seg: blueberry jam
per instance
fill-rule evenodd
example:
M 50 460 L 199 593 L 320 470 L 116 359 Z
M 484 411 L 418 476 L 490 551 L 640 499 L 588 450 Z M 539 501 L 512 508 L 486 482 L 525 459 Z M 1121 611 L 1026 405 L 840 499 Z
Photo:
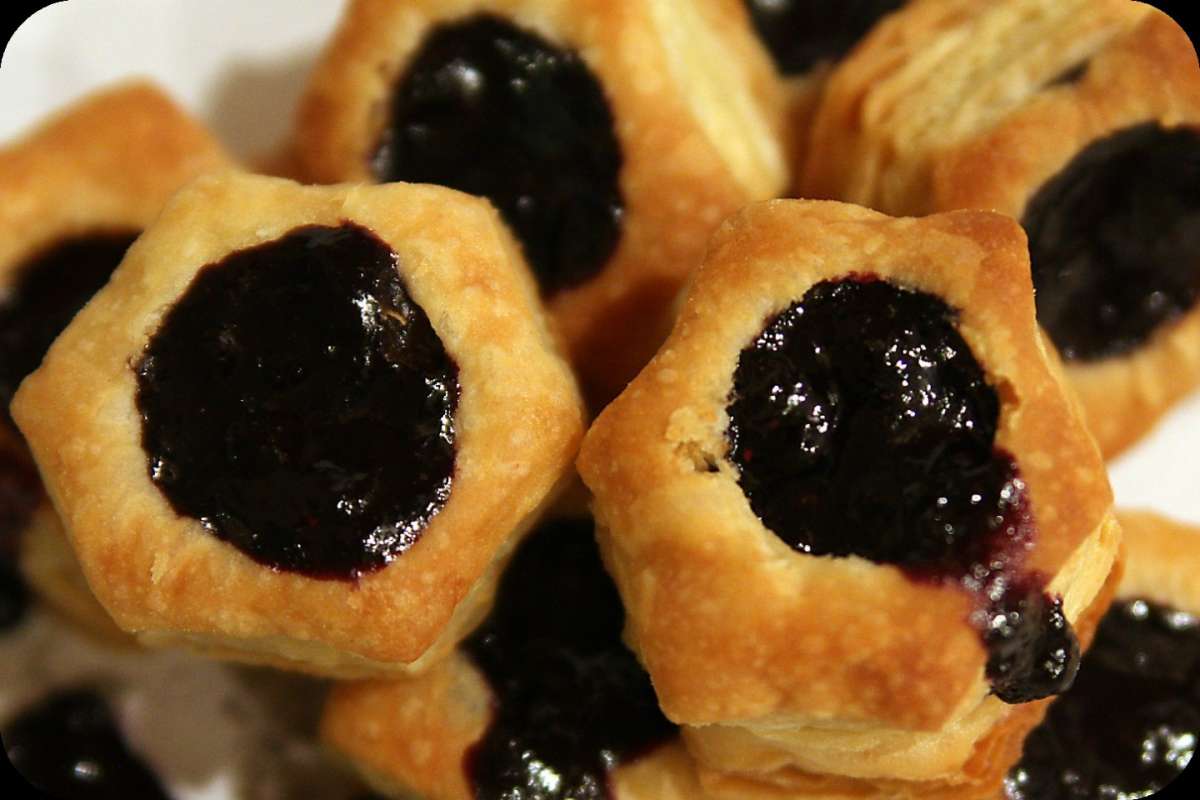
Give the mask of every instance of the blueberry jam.
M 6 724 L 1 733 L 8 759 L 25 780 L 52 797 L 64 800 L 166 800 L 169 796 L 147 766 L 129 750 L 105 701 L 90 690 L 69 690 L 53 695 Z
M 39 366 L 48 348 L 78 312 L 107 281 L 136 237 L 133 232 L 99 232 L 65 240 L 35 255 L 19 269 L 16 283 L 0 302 L 0 399 L 7 419 L 9 405 L 22 380 Z
M 619 242 L 624 204 L 618 181 L 622 158 L 611 112 L 602 87 L 579 56 L 494 15 L 479 15 L 435 28 L 417 52 L 395 91 L 389 123 L 373 157 L 373 173 L 380 180 L 439 184 L 490 199 L 516 234 L 545 294 L 581 284 L 603 269 Z
M 1043 579 L 1022 569 L 1035 529 L 1027 490 L 1012 459 L 994 446 L 1000 411 L 999 398 L 955 326 L 957 313 L 933 295 L 903 289 L 869 276 L 816 284 L 803 299 L 769 320 L 756 340 L 741 353 L 728 408 L 730 457 L 751 507 L 768 528 L 797 551 L 817 556 L 857 556 L 902 567 L 913 579 L 957 583 L 975 595 L 980 606 L 972 619 L 984 633 L 993 692 L 1007 702 L 1023 702 L 1063 691 L 1069 684 L 1078 662 L 1078 645 L 1057 601 L 1045 597 Z
M 1115 604 L 1102 622 L 1072 689 L 1052 705 L 1045 721 L 1026 740 L 1023 758 L 1007 777 L 1006 790 L 1009 800 L 1102 800 L 1149 797 L 1169 784 L 1188 766 L 1200 735 L 1200 622 L 1193 616 L 1138 599 Z
M 543 526 L 521 546 L 502 579 L 492 615 L 463 646 L 488 679 L 496 698 L 494 717 L 483 739 L 469 753 L 466 766 L 478 800 L 599 800 L 612 797 L 608 773 L 622 761 L 639 756 L 673 735 L 675 729 L 660 712 L 650 681 L 621 640 L 624 612 L 616 590 L 600 563 L 590 521 L 561 521 Z
M 455 465 L 455 413 L 459 395 L 458 372 L 422 309 L 411 298 L 397 270 L 397 254 L 367 230 L 346 222 L 339 227 L 301 227 L 275 241 L 240 251 L 202 269 L 152 337 L 136 370 L 144 445 L 151 477 L 179 514 L 199 519 L 208 530 L 266 566 L 322 578 L 352 579 L 383 566 L 412 546 L 449 497 Z
M 1132 127 L 1088 146 L 1036 193 L 1029 203 L 1022 222 L 1029 236 L 1039 320 L 1066 360 L 1088 362 L 1125 354 L 1145 343 L 1160 327 L 1194 308 L 1200 299 L 1200 132 L 1188 129 L 1167 130 L 1153 123 Z
M 29 604 L 29 594 L 17 566 L 20 538 L 41 496 L 41 484 L 37 475 L 29 464 L 0 449 L 0 631 L 10 630 L 23 619 Z
M 796 75 L 806 72 L 820 63 L 838 60 L 848 52 L 885 16 L 901 7 L 906 0 L 841 0 L 837 3 L 826 0 L 745 0 L 757 32 L 772 54 L 779 69 L 786 75 Z

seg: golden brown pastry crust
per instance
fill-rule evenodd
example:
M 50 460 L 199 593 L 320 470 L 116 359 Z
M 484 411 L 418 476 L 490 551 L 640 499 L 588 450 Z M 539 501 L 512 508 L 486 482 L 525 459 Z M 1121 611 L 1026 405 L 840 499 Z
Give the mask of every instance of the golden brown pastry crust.
M 783 125 L 783 101 L 778 79 L 740 9 L 722 0 L 354 0 L 314 76 L 298 116 L 298 152 L 308 177 L 323 182 L 372 180 L 367 162 L 384 127 L 393 85 L 431 26 L 483 12 L 498 14 L 578 52 L 606 90 L 623 155 L 620 183 L 626 204 L 621 242 L 605 269 L 589 282 L 551 297 L 549 307 L 590 398 L 600 403 L 614 396 L 651 355 L 670 327 L 667 312 L 685 277 L 700 260 L 709 235 L 722 219 L 750 201 L 774 197 L 786 187 L 787 173 L 779 138 Z
M 993 797 L 1012 766 L 1020 757 L 1025 737 L 1041 722 L 1052 700 L 1009 707 L 1006 715 L 970 748 L 969 755 L 954 773 L 939 779 L 907 781 L 889 778 L 856 779 L 838 775 L 809 773 L 793 768 L 783 768 L 773 773 L 750 775 L 723 773 L 698 764 L 698 778 L 710 800 L 765 800 L 791 798 L 807 800 L 982 800 Z M 1089 647 L 1101 620 L 1114 598 L 1126 560 L 1121 558 L 1092 604 L 1074 624 L 1082 646 Z M 926 750 L 920 757 L 936 755 Z
M 491 720 L 494 700 L 486 679 L 465 655 L 457 653 L 414 681 L 344 683 L 335 688 L 327 704 L 321 727 L 321 739 L 362 775 L 374 789 L 390 797 L 406 797 L 411 793 L 430 800 L 475 800 L 464 769 L 467 754 L 484 735 Z M 613 800 L 699 800 L 701 795 L 692 762 L 677 739 L 635 760 L 618 766 L 612 773 Z
M 55 612 L 85 633 L 106 644 L 128 647 L 136 646 L 136 640 L 117 626 L 92 593 L 60 521 L 50 502 L 45 500 L 34 513 L 22 535 L 18 561 L 21 572 L 29 586 L 37 592 Z
M 139 81 L 122 84 L 88 96 L 67 107 L 21 139 L 0 148 L 0 228 L 6 232 L 0 243 L 0 292 L 12 286 L 25 262 L 43 249 L 65 238 L 101 231 L 140 230 L 152 222 L 171 195 L 184 184 L 203 173 L 229 167 L 229 160 L 213 136 L 153 84 Z M 8 427 L 0 424 L 0 438 L 13 441 Z
M 958 212 L 921 219 L 891 219 L 864 209 L 832 203 L 777 201 L 753 206 L 722 227 L 688 293 L 674 331 L 655 359 L 589 430 L 578 465 L 594 496 L 601 550 L 628 609 L 627 639 L 647 667 L 667 716 L 702 733 L 705 725 L 739 726 L 768 741 L 802 751 L 793 733 L 811 728 L 955 734 L 955 725 L 983 703 L 994 718 L 1003 716 L 1002 704 L 988 697 L 979 633 L 968 622 L 972 600 L 952 587 L 916 584 L 895 568 L 858 559 L 813 558 L 796 553 L 766 529 L 749 507 L 725 454 L 726 404 L 737 359 L 765 322 L 822 280 L 865 271 L 934 294 L 961 311 L 959 329 L 1003 400 L 997 446 L 1014 455 L 1029 490 L 1040 535 L 1028 559 L 1029 568 L 1051 577 L 1050 590 L 1063 596 L 1067 617 L 1076 621 L 1098 596 L 1115 559 L 1119 537 L 1104 465 L 1050 361 L 1036 328 L 1025 236 L 1013 220 L 984 212 Z
M 802 185 L 805 195 L 861 203 L 889 213 L 910 215 L 971 208 L 994 210 L 1020 219 L 1031 196 L 1087 145 L 1120 130 L 1154 120 L 1169 128 L 1200 125 L 1200 69 L 1189 37 L 1167 16 L 1145 5 L 1124 0 L 1008 0 L 1004 3 L 981 3 L 976 0 L 918 0 L 883 23 L 832 77 L 814 127 L 814 142 Z M 1065 367 L 1071 383 L 1080 395 L 1091 428 L 1107 458 L 1114 457 L 1145 434 L 1172 405 L 1200 383 L 1200 307 L 1160 329 L 1150 341 L 1127 357 Z M 1084 63 L 1088 70 L 1078 82 L 1048 87 L 1057 76 Z M 940 109 L 922 128 L 910 122 L 923 109 Z M 1008 31 L 986 40 L 985 32 Z
M 180 193 L 132 248 L 111 282 L 81 313 L 51 349 L 45 363 L 23 385 L 12 406 L 94 591 L 120 626 L 150 643 L 182 642 L 223 655 L 336 675 L 374 674 L 420 669 L 447 653 L 486 611 L 504 558 L 568 472 L 582 433 L 583 412 L 577 389 L 544 324 L 533 284 L 510 237 L 486 203 L 449 190 L 400 184 L 382 187 L 302 187 L 289 181 L 232 174 L 201 179 Z M 373 231 L 397 252 L 406 283 L 460 369 L 456 479 L 449 500 L 413 547 L 386 567 L 355 582 L 318 580 L 266 568 L 205 531 L 197 520 L 178 517 L 148 475 L 131 367 L 162 317 L 200 268 L 238 250 L 273 239 L 308 223 L 334 225 L 349 219 Z

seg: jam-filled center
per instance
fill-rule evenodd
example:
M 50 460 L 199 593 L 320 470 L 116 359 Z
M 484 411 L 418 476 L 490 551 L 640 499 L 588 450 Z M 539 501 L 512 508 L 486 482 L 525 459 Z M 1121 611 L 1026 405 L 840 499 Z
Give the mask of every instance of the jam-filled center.
M 143 760 L 130 751 L 106 702 L 96 693 L 87 689 L 72 689 L 55 693 L 3 725 L 2 738 L 7 757 L 14 768 L 27 782 L 56 798 L 137 798 L 147 800 L 167 800 L 167 794 Z
M 1200 132 L 1190 129 L 1167 130 L 1153 123 L 1126 129 L 1086 148 L 1036 193 L 1027 206 L 1023 222 L 1029 236 L 1039 320 L 1067 361 L 1093 361 L 1128 353 L 1146 342 L 1161 326 L 1193 309 L 1200 300 Z
M 779 69 L 786 75 L 801 75 L 820 63 L 838 60 L 857 44 L 881 18 L 904 5 L 905 0 L 840 0 L 834 3 L 827 0 L 745 0 L 759 35 L 772 54 Z
M 620 639 L 625 615 L 620 599 L 599 558 L 590 521 L 578 520 L 546 524 L 523 543 L 503 576 L 491 616 L 463 646 L 487 677 L 496 699 L 495 715 L 484 737 L 470 753 L 466 766 L 478 797 L 535 800 L 604 800 L 610 797 L 609 772 L 622 761 L 636 757 L 674 734 L 674 728 L 661 713 L 648 677 Z
M 455 415 L 459 394 L 457 368 L 398 273 L 396 253 L 368 231 L 347 222 L 339 227 L 304 226 L 272 242 L 237 252 L 201 270 L 152 337 L 136 370 L 145 449 L 151 477 L 179 514 L 199 519 L 211 532 L 265 565 L 319 577 L 350 579 L 383 566 L 414 544 L 449 497 L 455 462 Z
M 390 120 L 373 156 L 373 172 L 379 180 L 440 184 L 490 199 L 522 242 L 525 254 L 546 295 L 581 284 L 604 268 L 619 242 L 624 204 L 618 181 L 622 158 L 611 111 L 601 85 L 578 55 L 494 15 L 479 15 L 435 28 L 419 48 L 395 89 Z
M 1022 560 L 1035 531 L 1026 489 L 1011 458 L 995 447 L 1000 401 L 956 326 L 957 313 L 937 297 L 862 276 L 817 284 L 802 299 L 768 321 L 763 331 L 740 355 L 729 405 L 729 454 L 751 508 L 771 531 L 798 551 L 814 555 L 855 556 L 903 567 L 912 578 L 964 584 L 977 594 L 994 692 L 1014 703 L 1063 690 L 1072 675 L 1079 651 L 1057 601 L 1046 598 L 1042 579 L 1022 571 Z
M 1023 757 L 1005 782 L 1009 800 L 1099 800 L 1150 797 L 1173 782 L 1190 763 L 1200 736 L 1200 623 L 1195 616 L 1142 600 L 1132 600 L 1115 604 L 1102 622 L 1072 689 L 1052 705 L 1044 722 L 1026 739 Z
M 39 366 L 48 348 L 78 312 L 108 280 L 138 234 L 131 232 L 97 232 L 66 239 L 36 254 L 18 269 L 15 284 L 0 296 L 0 402 L 4 408 L 4 418 L 8 420 L 8 408 L 22 380 Z

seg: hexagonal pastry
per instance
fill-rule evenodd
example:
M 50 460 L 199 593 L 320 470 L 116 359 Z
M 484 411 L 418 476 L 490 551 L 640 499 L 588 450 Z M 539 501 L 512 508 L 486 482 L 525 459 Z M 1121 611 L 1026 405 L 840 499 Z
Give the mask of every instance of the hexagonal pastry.
M 590 518 L 560 518 L 542 526 L 523 543 L 503 576 L 493 612 L 456 654 L 416 680 L 343 683 L 331 695 L 322 724 L 322 738 L 386 796 L 418 796 L 434 800 L 472 800 L 478 797 L 610 798 L 614 800 L 695 800 L 700 796 L 694 766 L 678 739 L 678 730 L 660 713 L 648 677 L 620 639 L 624 610 L 598 555 Z
M 995 210 L 1021 220 L 1029 235 L 1039 319 L 1065 360 L 1068 378 L 1082 399 L 1088 423 L 1107 457 L 1115 456 L 1146 433 L 1176 401 L 1200 384 L 1200 202 L 1194 187 L 1200 179 L 1200 67 L 1188 36 L 1167 16 L 1145 4 L 1116 0 L 1022 0 L 990 4 L 954 0 L 913 4 L 890 18 L 835 72 L 819 113 L 804 187 L 806 195 L 861 203 L 891 214 L 916 215 L 963 208 Z
M 836 4 L 811 0 L 727 0 L 745 8 L 760 39 L 770 52 L 775 65 L 785 82 L 788 101 L 788 120 L 785 139 L 795 181 L 805 166 L 811 125 L 827 80 L 835 64 L 843 58 L 887 15 L 905 5 L 908 0 L 844 0 Z
M 0 406 L 0 454 L 13 470 L 32 469 L 24 443 L 8 415 L 8 406 L 22 379 L 39 365 L 48 347 L 81 307 L 105 284 L 136 236 L 153 221 L 169 197 L 184 184 L 202 174 L 227 167 L 230 162 L 213 136 L 153 84 L 133 82 L 106 89 L 72 104 L 26 136 L 0 150 L 0 226 L 7 232 L 0 246 Z M 61 539 L 60 527 L 34 476 L 30 476 L 28 503 L 7 492 L 0 498 L 0 515 L 11 528 L 23 573 L 42 596 L 88 630 L 113 638 L 113 627 L 105 612 L 97 605 Z
M 201 179 L 180 193 L 132 248 L 108 286 L 76 317 L 18 393 L 13 408 L 94 592 L 120 626 L 150 644 L 183 643 L 214 654 L 335 676 L 419 671 L 446 654 L 486 612 L 503 560 L 567 474 L 582 433 L 583 410 L 576 386 L 545 325 L 535 289 L 514 242 L 486 203 L 447 189 L 413 186 L 305 188 L 285 180 L 230 174 Z
M 1054 796 L 1066 785 L 1076 797 L 1153 797 L 1180 778 L 1192 759 L 1200 729 L 1200 699 L 1195 691 L 1200 682 L 1200 573 L 1200 528 L 1144 511 L 1118 511 L 1127 546 L 1126 570 L 1115 602 L 1103 619 L 1074 687 L 1051 705 L 1045 720 L 1025 741 L 1023 756 L 1005 780 L 1004 800 L 1029 800 Z
M 887 795 L 897 780 L 920 796 L 937 784 L 951 791 L 978 779 L 975 759 L 984 758 L 996 782 L 1004 770 L 985 751 L 1029 728 L 1019 705 L 1057 694 L 1071 683 L 1082 643 L 1111 594 L 1104 591 L 1121 539 L 1104 465 L 1037 331 L 1025 239 L 1015 221 L 991 213 L 957 212 L 920 219 L 897 219 L 835 202 L 777 201 L 751 207 L 722 227 L 690 289 L 673 332 L 653 361 L 592 426 L 577 463 L 593 497 L 602 551 L 629 612 L 626 638 L 646 665 L 667 716 L 682 725 L 691 752 L 713 770 L 762 777 L 786 768 Z
M 783 122 L 782 88 L 742 9 L 723 0 L 613 0 L 588 4 L 558 0 L 471 0 L 449 4 L 435 0 L 353 0 L 310 85 L 298 119 L 298 153 L 311 178 L 321 182 L 402 180 L 441 184 L 489 198 L 517 234 L 591 401 L 598 405 L 613 397 L 649 358 L 670 327 L 669 309 L 689 271 L 701 260 L 708 237 L 722 219 L 749 202 L 778 196 L 789 180 L 779 136 Z

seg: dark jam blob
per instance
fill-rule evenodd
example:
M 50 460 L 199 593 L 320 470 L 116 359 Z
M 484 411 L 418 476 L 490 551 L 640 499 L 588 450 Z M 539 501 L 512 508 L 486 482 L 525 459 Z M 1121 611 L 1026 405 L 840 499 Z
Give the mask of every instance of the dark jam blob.
M 649 679 L 620 639 L 625 614 L 616 590 L 600 562 L 590 521 L 563 521 L 544 526 L 523 543 L 503 576 L 492 615 L 463 646 L 489 680 L 496 698 L 495 716 L 484 737 L 468 755 L 467 770 L 479 800 L 598 800 L 611 797 L 608 774 L 619 763 L 642 754 L 673 735 L 675 729 L 661 713 Z
M 105 701 L 91 690 L 70 690 L 53 695 L 3 726 L 2 737 L 8 759 L 25 780 L 52 797 L 64 800 L 165 800 L 169 797 L 159 782 L 142 760 L 129 750 Z
M 901 7 L 906 0 L 840 0 L 834 3 L 827 0 L 746 0 L 755 28 L 773 56 L 780 71 L 787 75 L 796 75 L 806 72 L 820 63 L 838 60 L 848 52 L 885 16 Z
M 269 243 L 243 250 L 201 270 L 153 336 L 136 370 L 145 449 L 152 478 L 179 514 L 199 519 L 207 529 L 263 564 L 316 577 L 347 579 L 381 568 L 412 545 L 449 497 L 455 462 L 454 416 L 459 396 L 457 370 L 420 307 L 410 297 L 397 270 L 397 256 L 369 231 L 348 223 L 338 227 L 303 227 Z
M 1010 800 L 1102 800 L 1149 797 L 1169 784 L 1188 766 L 1200 735 L 1200 624 L 1196 617 L 1140 600 L 1116 603 L 1103 620 L 1072 689 L 1052 705 L 1044 723 L 1026 738 L 1023 758 L 1005 781 Z
M 957 313 L 933 295 L 902 289 L 872 277 L 818 283 L 799 301 L 768 321 L 759 337 L 741 353 L 728 408 L 729 455 L 751 507 L 768 528 L 797 551 L 820 556 L 857 556 L 902 567 L 915 580 L 959 583 L 978 598 L 977 624 L 984 634 L 994 692 L 1003 699 L 1018 702 L 1062 691 L 1069 683 L 1079 656 L 1073 634 L 1037 576 L 1023 574 L 1022 563 L 1035 531 L 1026 488 L 1011 457 L 994 447 L 1001 402 L 956 326 Z
M 48 348 L 83 306 L 105 285 L 138 234 L 127 232 L 98 233 L 67 239 L 37 254 L 20 268 L 15 284 L 0 301 L 0 401 L 4 408 L 4 418 L 8 420 L 8 408 L 22 380 L 39 366 Z
M 373 158 L 373 172 L 379 180 L 439 184 L 490 199 L 516 233 L 545 294 L 583 283 L 603 268 L 619 242 L 624 204 L 618 181 L 622 158 L 612 115 L 602 87 L 579 56 L 493 15 L 478 15 L 434 29 L 421 46 L 395 90 L 390 122 Z
M 27 461 L 17 458 L 0 448 L 0 631 L 6 631 L 16 626 L 23 618 L 29 604 L 29 593 L 17 566 L 21 537 L 32 514 L 42 495 L 39 477 Z
M 1200 134 L 1190 129 L 1167 130 L 1153 123 L 1128 129 L 1088 146 L 1032 197 L 1022 221 L 1029 236 L 1039 320 L 1067 361 L 1092 361 L 1122 355 L 1144 344 L 1160 327 L 1194 308 L 1200 296 Z

